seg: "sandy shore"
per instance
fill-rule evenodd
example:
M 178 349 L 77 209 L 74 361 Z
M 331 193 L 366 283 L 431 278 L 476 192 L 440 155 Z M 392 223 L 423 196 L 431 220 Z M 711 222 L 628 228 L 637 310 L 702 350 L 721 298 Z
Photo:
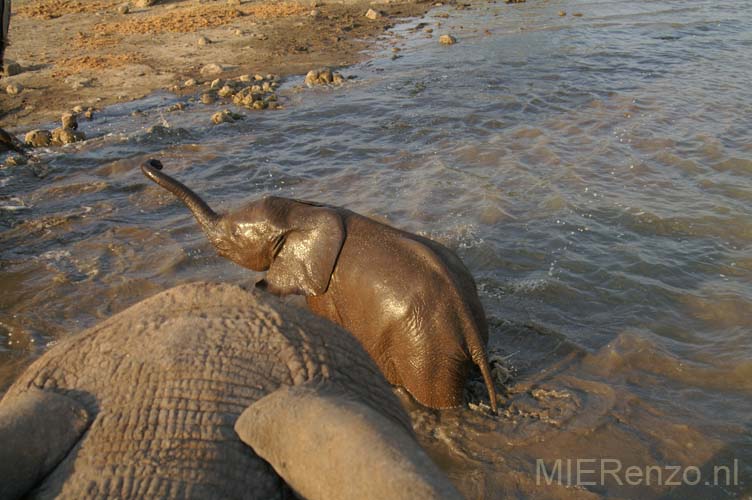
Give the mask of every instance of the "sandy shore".
M 363 53 L 375 38 L 399 18 L 420 15 L 430 8 L 431 3 L 419 2 L 369 4 L 358 1 L 345 4 L 330 4 L 308 0 L 229 2 L 225 0 L 163 0 L 152 6 L 139 8 L 131 4 L 127 13 L 119 12 L 124 0 L 14 0 L 9 45 L 5 60 L 20 64 L 21 73 L 0 79 L 0 124 L 10 130 L 21 131 L 35 124 L 58 120 L 61 114 L 77 106 L 102 108 L 114 103 L 141 98 L 158 89 L 170 89 L 194 77 L 199 83 L 219 77 L 227 78 L 245 74 L 302 74 L 313 68 L 353 64 L 364 57 Z M 201 74 L 201 68 L 211 63 L 221 65 L 222 74 Z M 4 92 L 9 84 L 21 85 L 22 90 L 16 96 Z M 364 16 L 369 7 L 379 11 L 384 15 L 374 20 Z

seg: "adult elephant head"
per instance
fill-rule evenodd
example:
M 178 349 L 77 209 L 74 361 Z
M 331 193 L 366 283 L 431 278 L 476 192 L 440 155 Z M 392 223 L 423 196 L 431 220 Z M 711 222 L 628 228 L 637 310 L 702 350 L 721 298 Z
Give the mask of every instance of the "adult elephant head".
M 454 488 L 418 445 L 408 418 L 376 366 L 354 338 L 334 324 L 258 291 L 252 294 L 235 285 L 198 283 L 173 288 L 135 305 L 95 327 L 61 341 L 28 368 L 0 401 L 0 498 L 158 498 L 257 499 L 286 498 L 290 487 L 301 496 L 309 499 L 460 498 Z
M 342 208 L 280 197 L 266 197 L 249 203 L 238 210 L 219 216 L 197 195 L 183 184 L 163 173 L 161 162 L 150 160 L 140 166 L 146 176 L 175 195 L 188 206 L 218 252 L 238 264 L 256 271 L 269 271 L 259 285 L 278 295 L 303 294 L 312 311 L 343 326 L 358 338 L 392 384 L 404 387 L 417 401 L 432 408 L 448 408 L 463 405 L 463 390 L 471 362 L 477 364 L 485 380 L 492 408 L 496 412 L 496 397 L 486 356 L 487 324 L 472 275 L 455 254 L 437 242 L 396 229 Z

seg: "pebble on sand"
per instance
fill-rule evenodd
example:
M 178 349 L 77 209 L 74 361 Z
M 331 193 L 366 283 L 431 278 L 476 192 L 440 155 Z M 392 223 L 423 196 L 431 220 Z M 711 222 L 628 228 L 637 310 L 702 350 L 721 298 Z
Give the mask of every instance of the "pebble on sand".
M 125 15 L 129 13 L 130 12 L 130 8 L 129 4 L 125 3 L 127 4 L 123 4 L 118 7 L 117 12 L 122 15 Z
M 369 19 L 374 20 L 381 18 L 382 16 L 381 12 L 377 11 L 373 9 L 368 9 L 367 13 L 366 11 L 365 17 Z
M 4 63 L 4 70 L 3 74 L 7 77 L 14 76 L 23 72 L 23 68 L 17 62 L 6 60 Z
M 60 127 L 53 130 L 51 134 L 51 141 L 52 145 L 63 145 L 81 141 L 85 140 L 85 134 L 81 132 L 68 128 L 64 128 Z
M 134 5 L 139 8 L 143 8 L 152 6 L 158 2 L 158 0 L 135 0 Z
M 196 85 L 197 83 L 195 79 L 191 78 L 184 82 L 184 87 L 192 87 Z
M 77 130 L 78 128 L 77 116 L 73 113 L 66 113 L 62 115 L 61 120 L 62 124 L 62 128 L 65 129 Z
M 206 65 L 201 68 L 200 73 L 205 76 L 216 75 L 221 74 L 223 71 L 222 67 L 218 64 L 214 63 L 211 63 Z
M 456 38 L 451 35 L 447 34 L 445 34 L 440 36 L 439 41 L 442 44 L 447 45 L 451 45 L 455 43 L 456 43 Z
M 327 84 L 341 85 L 345 80 L 341 74 L 333 71 L 329 68 L 324 68 L 316 70 L 310 70 L 306 75 L 304 82 L 309 88 L 317 85 L 329 85 Z
M 214 124 L 229 123 L 243 118 L 243 116 L 238 114 L 234 113 L 227 109 L 217 112 L 212 115 L 211 119 Z
M 8 85 L 5 90 L 8 95 L 16 95 L 22 92 L 24 87 L 20 84 L 14 83 Z
M 205 36 L 199 36 L 199 37 L 197 40 L 197 45 L 200 46 L 205 46 L 213 42 Z
M 31 147 L 46 147 L 50 145 L 52 140 L 52 135 L 50 131 L 42 129 L 30 130 L 25 136 L 24 139 L 25 144 Z
M 234 89 L 230 86 L 228 85 L 224 85 L 218 92 L 219 97 L 229 97 L 234 93 Z

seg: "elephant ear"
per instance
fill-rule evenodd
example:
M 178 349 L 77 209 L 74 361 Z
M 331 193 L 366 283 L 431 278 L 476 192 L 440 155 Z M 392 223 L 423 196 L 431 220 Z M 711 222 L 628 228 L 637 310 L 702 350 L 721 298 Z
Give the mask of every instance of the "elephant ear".
M 295 202 L 287 215 L 287 226 L 281 248 L 273 258 L 265 279 L 267 290 L 278 295 L 301 294 L 309 296 L 322 294 L 326 291 L 345 237 L 345 230 L 341 216 L 333 209 Z
M 291 387 L 284 386 L 254 403 L 242 413 L 235 425 L 236 434 L 261 457 L 271 464 L 275 470 L 299 496 L 312 500 L 388 499 L 393 500 L 436 499 L 457 499 L 461 498 L 453 486 L 419 446 L 414 436 L 400 424 L 350 395 L 325 385 L 305 384 Z
M 82 405 L 67 396 L 31 387 L 26 391 L 6 397 L 0 402 L 0 478 L 0 499 L 11 499 L 25 497 L 62 460 L 79 439 L 89 425 L 90 416 Z

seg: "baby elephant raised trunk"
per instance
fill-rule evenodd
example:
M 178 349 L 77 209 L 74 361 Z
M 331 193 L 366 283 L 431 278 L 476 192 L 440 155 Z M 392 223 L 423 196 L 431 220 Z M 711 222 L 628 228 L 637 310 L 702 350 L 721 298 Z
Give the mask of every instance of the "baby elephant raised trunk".
M 162 187 L 173 193 L 177 197 L 189 208 L 204 231 L 208 235 L 211 241 L 216 230 L 217 222 L 222 218 L 217 214 L 195 193 L 185 185 L 169 176 L 161 172 L 163 165 L 159 160 L 151 159 L 142 163 L 141 168 L 142 172 L 150 179 Z

